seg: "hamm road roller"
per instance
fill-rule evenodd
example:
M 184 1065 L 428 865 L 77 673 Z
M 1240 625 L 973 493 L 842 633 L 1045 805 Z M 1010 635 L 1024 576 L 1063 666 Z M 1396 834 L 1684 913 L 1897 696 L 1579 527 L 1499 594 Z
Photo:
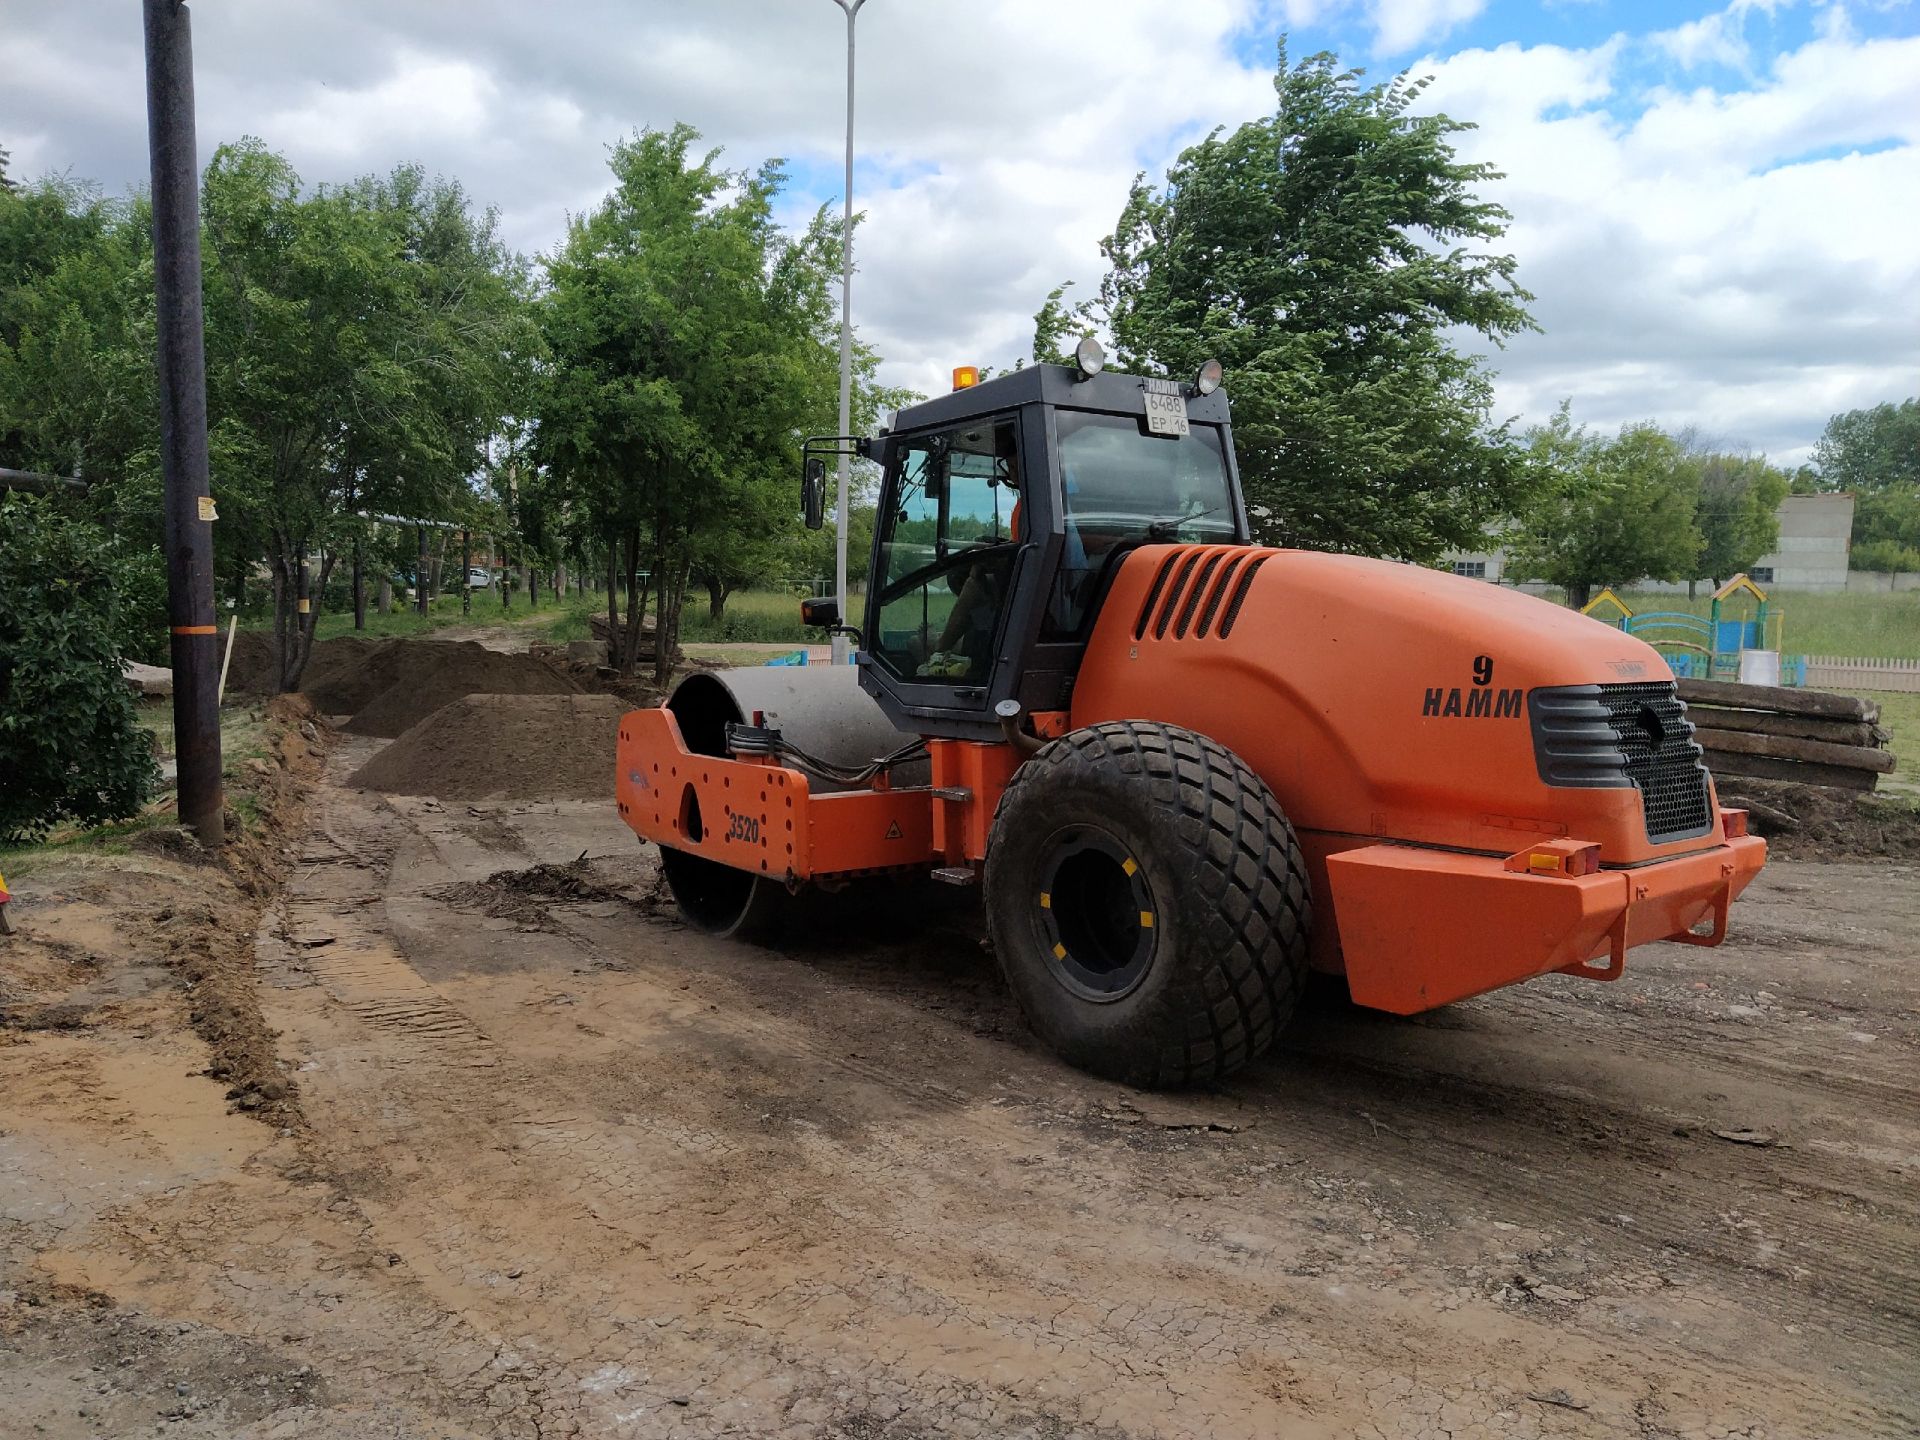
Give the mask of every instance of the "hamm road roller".
M 855 665 L 738 669 L 692 675 L 661 706 L 624 715 L 617 746 L 617 808 L 639 837 L 659 844 L 665 877 L 688 923 L 719 936 L 774 939 L 796 893 L 908 876 L 979 889 L 997 962 L 1034 1031 L 1069 1062 L 1127 1084 L 1170 1086 L 1217 1081 L 1275 1043 L 1312 969 L 1342 975 L 1356 1004 L 1409 1015 L 1546 973 L 1617 980 L 1632 947 L 1660 940 L 1715 946 L 1766 852 L 1740 810 L 1721 809 L 1667 664 L 1643 641 L 1542 600 L 1413 565 L 1253 544 L 1217 364 L 1187 382 L 1110 373 L 1090 341 L 1071 365 L 1026 368 L 901 410 L 877 436 L 808 441 L 800 494 L 808 525 L 821 525 L 827 455 L 857 453 L 882 471 L 865 611 L 851 624 L 831 601 L 802 602 L 807 622 L 850 635 Z

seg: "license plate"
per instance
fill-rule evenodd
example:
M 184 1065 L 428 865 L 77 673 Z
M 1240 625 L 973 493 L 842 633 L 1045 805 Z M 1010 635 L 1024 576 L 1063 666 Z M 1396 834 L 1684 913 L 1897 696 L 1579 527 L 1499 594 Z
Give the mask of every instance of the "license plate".
M 1182 436 L 1190 433 L 1185 397 L 1179 394 L 1169 394 L 1150 391 L 1144 395 L 1148 430 L 1154 434 Z

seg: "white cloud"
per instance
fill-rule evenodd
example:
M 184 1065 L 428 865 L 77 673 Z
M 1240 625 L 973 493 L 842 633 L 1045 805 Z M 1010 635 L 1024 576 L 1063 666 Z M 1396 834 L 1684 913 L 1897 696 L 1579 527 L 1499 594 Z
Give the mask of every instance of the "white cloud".
M 1733 0 L 1728 8 L 1653 34 L 1651 42 L 1687 70 L 1711 63 L 1740 70 L 1749 70 L 1752 62 L 1752 50 L 1746 36 L 1747 16 L 1757 11 L 1772 16 L 1781 6 L 1784 0 Z M 1829 14 L 1838 13 L 1841 25 L 1845 23 L 1844 9 L 1836 5 Z
M 1430 98 L 1451 114 L 1480 117 L 1483 128 L 1463 137 L 1463 149 L 1506 170 L 1493 193 L 1516 217 L 1510 240 L 1544 334 L 1521 337 L 1496 357 L 1504 408 L 1536 420 L 1567 396 L 1582 418 L 1610 426 L 1644 417 L 1763 447 L 1785 461 L 1801 460 L 1832 410 L 1911 393 L 1920 365 L 1920 247 L 1912 243 L 1912 196 L 1920 193 L 1920 40 L 1818 40 L 1778 58 L 1767 75 L 1741 91 L 1624 95 L 1620 44 L 1585 52 L 1542 47 L 1463 52 L 1438 63 Z
M 1828 4 L 1814 41 L 1750 67 L 1736 88 L 1647 89 L 1636 64 L 1681 42 L 1638 35 L 1591 45 L 1475 48 L 1418 63 L 1438 76 L 1426 102 L 1480 126 L 1459 139 L 1465 153 L 1508 172 L 1490 193 L 1515 215 L 1508 241 L 1545 330 L 1495 355 L 1504 410 L 1539 420 L 1565 395 L 1595 424 L 1650 417 L 1800 454 L 1834 408 L 1912 394 L 1920 361 L 1920 255 L 1909 212 L 1920 187 L 1920 40 L 1865 40 Z M 1097 242 L 1113 223 L 1137 168 L 1158 173 L 1183 142 L 1270 110 L 1270 48 L 1247 34 L 1349 21 L 1394 56 L 1437 44 L 1487 7 L 1479 0 L 1105 0 L 1097 7 L 1015 0 L 876 0 L 860 17 L 860 236 L 855 322 L 888 360 L 887 379 L 935 391 L 955 363 L 1007 364 L 1027 348 L 1031 314 L 1052 284 L 1073 277 L 1085 295 L 1101 271 Z M 461 180 L 523 250 L 544 248 L 605 191 L 604 146 L 635 127 L 691 121 L 738 166 L 786 154 L 799 180 L 784 212 L 799 220 L 839 191 L 845 23 L 824 0 L 580 0 L 550 8 L 506 0 L 278 0 L 195 9 L 201 148 L 251 132 L 285 153 L 310 181 L 338 181 L 414 159 Z M 146 178 L 139 21 L 122 0 L 0 0 L 0 133 L 18 175 L 69 169 L 117 188 Z M 1742 2 L 1717 12 L 1722 33 L 1757 42 L 1764 19 Z
M 1377 52 L 1387 55 L 1397 55 L 1443 37 L 1459 26 L 1475 18 L 1486 8 L 1487 0 L 1369 0 L 1368 7 L 1375 31 Z

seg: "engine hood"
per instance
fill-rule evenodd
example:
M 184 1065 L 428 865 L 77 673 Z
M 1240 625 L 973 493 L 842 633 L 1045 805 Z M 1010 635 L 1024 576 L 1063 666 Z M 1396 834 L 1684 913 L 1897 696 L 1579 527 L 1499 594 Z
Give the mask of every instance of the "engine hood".
M 1320 553 L 1220 546 L 1153 546 L 1128 555 L 1101 611 L 1073 694 L 1073 724 L 1121 718 L 1153 718 L 1206 733 L 1239 753 L 1272 786 L 1297 828 L 1506 854 L 1537 836 L 1568 835 L 1602 844 L 1604 860 L 1620 864 L 1699 847 L 1703 826 L 1680 838 L 1651 838 L 1636 781 L 1618 766 L 1621 741 L 1610 716 L 1649 726 L 1675 758 L 1692 743 L 1667 665 L 1653 648 L 1615 628 L 1550 603 L 1482 582 L 1397 563 Z M 1588 746 L 1589 767 L 1579 779 L 1551 763 L 1557 735 Z M 1689 769 L 1706 812 L 1712 811 L 1704 771 Z

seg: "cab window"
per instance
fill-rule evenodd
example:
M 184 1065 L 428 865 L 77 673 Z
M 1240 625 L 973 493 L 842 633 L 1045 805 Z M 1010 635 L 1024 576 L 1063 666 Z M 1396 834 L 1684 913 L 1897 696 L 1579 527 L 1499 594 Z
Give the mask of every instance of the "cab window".
M 1107 559 L 1123 544 L 1150 541 L 1225 543 L 1238 539 L 1238 518 L 1232 500 L 1222 439 L 1218 426 L 1196 423 L 1186 436 L 1151 435 L 1137 417 L 1060 410 L 1056 417 L 1056 435 L 1061 468 L 1064 533 L 1062 556 L 1049 599 L 1044 630 L 1048 639 L 1073 638 L 1083 627 Z
M 1011 417 L 975 421 L 944 431 L 899 442 L 881 517 L 877 622 L 867 648 L 874 659 L 898 678 L 951 685 L 982 685 L 986 681 L 1007 597 L 1016 545 L 1015 512 L 1020 498 L 1014 423 Z

